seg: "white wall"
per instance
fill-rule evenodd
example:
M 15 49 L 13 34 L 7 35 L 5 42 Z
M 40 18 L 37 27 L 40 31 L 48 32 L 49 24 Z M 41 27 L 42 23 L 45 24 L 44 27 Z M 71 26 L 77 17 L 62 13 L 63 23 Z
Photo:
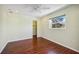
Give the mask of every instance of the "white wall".
M 50 40 L 58 43 L 66 47 L 70 48 L 74 50 L 79 51 L 79 5 L 71 5 L 67 7 L 52 13 L 48 15 L 43 17 L 39 20 L 40 24 L 41 28 L 40 26 L 41 29 L 39 30 L 40 32 L 40 36 L 45 37 L 43 38 L 48 38 Z M 66 16 L 66 28 L 62 29 L 49 29 L 48 24 L 48 19 L 51 17 L 60 16 L 58 15 L 62 15 L 65 14 Z
M 0 52 L 1 52 L 8 42 L 14 41 L 21 40 L 29 38 L 32 38 L 32 21 L 34 19 L 25 15 L 22 15 L 18 13 L 8 13 L 7 9 L 3 6 L 0 5 Z
M 7 22 L 6 26 L 7 24 L 7 37 L 9 41 L 13 41 L 25 39 L 33 37 L 32 36 L 32 19 L 28 18 L 28 17 L 16 14 L 11 14 L 13 15 L 8 15 L 7 18 L 6 24 Z
M 0 52 L 1 52 L 3 48 L 4 48 L 7 43 L 6 36 L 6 30 L 4 26 L 7 26 L 3 24 L 6 22 L 4 22 L 3 17 L 3 8 L 1 4 L 0 6 Z

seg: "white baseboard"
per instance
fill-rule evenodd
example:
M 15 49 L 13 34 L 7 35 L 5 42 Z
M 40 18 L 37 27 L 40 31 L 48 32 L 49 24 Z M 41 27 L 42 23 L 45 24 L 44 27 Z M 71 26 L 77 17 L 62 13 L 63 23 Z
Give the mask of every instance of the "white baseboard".
M 68 48 L 74 51 L 79 52 L 79 50 L 72 48 L 68 46 L 62 44 L 58 42 L 51 40 L 49 40 L 56 43 L 60 45 Z M 50 38 L 42 37 L 48 39 Z
M 7 44 L 9 42 L 5 43 L 1 49 L 0 48 L 0 53 L 1 53 Z

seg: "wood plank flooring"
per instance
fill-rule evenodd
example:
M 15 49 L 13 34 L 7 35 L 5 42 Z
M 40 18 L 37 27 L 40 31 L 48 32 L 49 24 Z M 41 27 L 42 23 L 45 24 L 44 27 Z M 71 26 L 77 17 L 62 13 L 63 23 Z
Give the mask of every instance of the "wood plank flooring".
M 1 54 L 79 54 L 78 52 L 72 50 L 62 46 L 56 43 L 50 41 L 44 38 L 40 37 L 36 38 L 38 39 L 37 43 L 33 44 L 32 39 L 27 39 L 13 42 L 9 42 L 4 49 Z

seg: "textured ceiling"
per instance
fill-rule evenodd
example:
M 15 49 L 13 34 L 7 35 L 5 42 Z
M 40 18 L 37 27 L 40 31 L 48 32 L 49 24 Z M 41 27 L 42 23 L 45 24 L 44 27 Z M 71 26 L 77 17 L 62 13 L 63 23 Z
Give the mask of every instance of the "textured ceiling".
M 9 4 L 7 5 L 2 5 L 6 8 L 4 9 L 7 9 L 9 13 L 19 13 L 20 14 L 29 16 L 34 17 L 41 17 L 55 11 L 63 7 L 68 6 L 65 4 Z

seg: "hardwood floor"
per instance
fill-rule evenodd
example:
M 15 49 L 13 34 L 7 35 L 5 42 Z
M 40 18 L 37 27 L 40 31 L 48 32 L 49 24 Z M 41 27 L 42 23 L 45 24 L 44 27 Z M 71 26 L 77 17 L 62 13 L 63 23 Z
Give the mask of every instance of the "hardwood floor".
M 36 38 L 38 39 L 37 43 L 34 44 L 32 41 L 32 39 L 27 39 L 13 42 L 9 42 L 4 49 L 1 54 L 79 54 L 78 52 L 72 50 L 57 44 L 57 43 L 52 42 L 44 38 L 40 37 Z

